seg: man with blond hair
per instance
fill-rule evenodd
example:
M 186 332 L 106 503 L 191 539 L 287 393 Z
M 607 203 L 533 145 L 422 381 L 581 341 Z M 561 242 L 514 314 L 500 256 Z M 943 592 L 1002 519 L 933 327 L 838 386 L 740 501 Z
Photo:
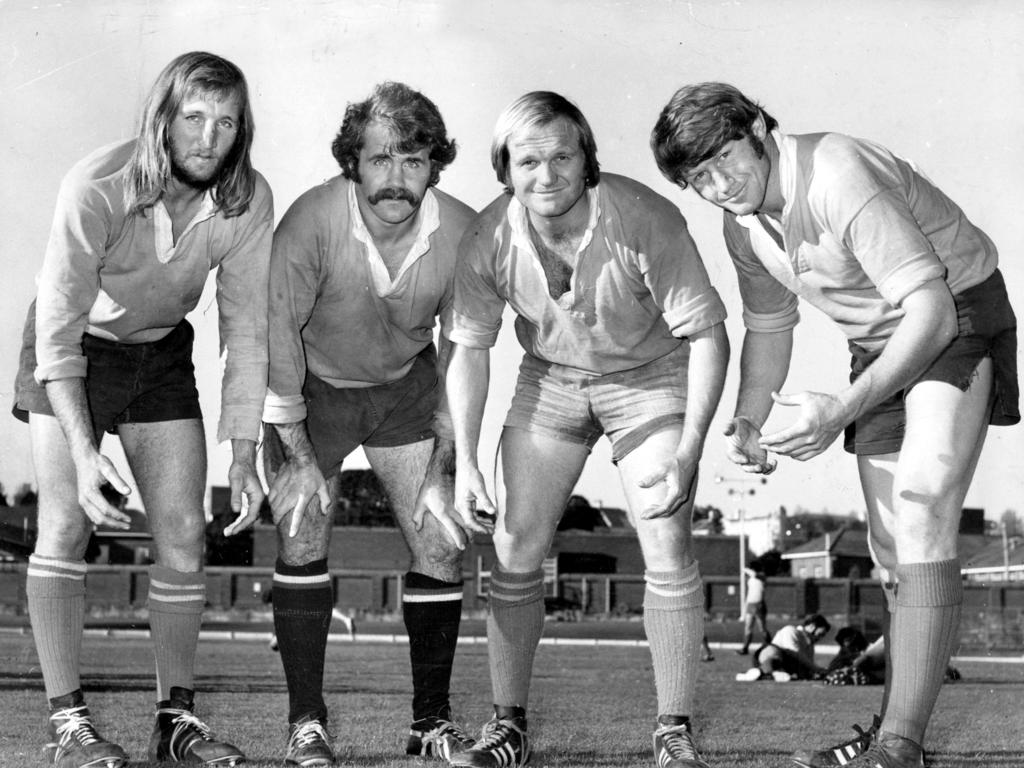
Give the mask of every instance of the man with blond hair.
M 118 468 L 99 451 L 105 431 L 119 436 L 143 502 L 153 538 L 155 562 L 149 570 L 149 621 L 155 649 L 158 701 L 149 759 L 227 765 L 245 759 L 237 747 L 218 741 L 194 712 L 194 660 L 205 597 L 203 565 L 206 458 L 204 431 L 192 363 L 193 330 L 184 316 L 196 306 L 211 268 L 217 268 L 217 297 L 225 365 L 218 438 L 232 441 L 231 503 L 238 516 L 229 534 L 252 522 L 265 496 L 254 463 L 267 372 L 266 295 L 273 220 L 271 189 L 250 163 L 253 126 L 245 77 L 234 64 L 210 53 L 193 52 L 177 57 L 161 72 L 146 101 L 139 137 L 101 148 L 76 165 L 63 181 L 34 304 L 28 315 L 16 388 L 15 415 L 29 422 L 39 493 L 38 538 L 29 562 L 26 586 L 30 616 L 50 707 L 50 757 L 59 768 L 123 765 L 126 753 L 97 732 L 80 686 L 79 661 L 85 602 L 85 550 L 94 525 L 128 528 L 129 516 L 109 502 L 110 490 L 126 495 L 130 491 Z
M 602 434 L 608 435 L 645 560 L 644 622 L 652 653 L 658 710 L 652 745 L 659 768 L 705 768 L 691 733 L 696 675 L 704 636 L 704 592 L 692 545 L 691 514 L 705 436 L 721 393 L 728 356 L 724 306 L 710 282 L 682 216 L 672 204 L 635 180 L 600 171 L 594 134 L 580 110 L 560 94 L 534 91 L 514 101 L 499 117 L 492 143 L 492 166 L 505 190 L 469 227 L 461 245 L 457 273 L 448 390 L 456 441 L 456 507 L 468 529 L 492 532 L 497 560 L 491 576 L 487 628 L 495 715 L 475 746 L 452 757 L 452 765 L 496 768 L 524 765 L 528 760 L 527 709 L 534 654 L 540 640 L 544 618 L 542 566 L 563 511 L 593 446 Z M 489 377 L 489 349 L 494 345 L 506 304 L 516 309 L 516 332 L 525 351 L 515 393 L 500 440 L 496 497 L 493 502 L 476 461 Z

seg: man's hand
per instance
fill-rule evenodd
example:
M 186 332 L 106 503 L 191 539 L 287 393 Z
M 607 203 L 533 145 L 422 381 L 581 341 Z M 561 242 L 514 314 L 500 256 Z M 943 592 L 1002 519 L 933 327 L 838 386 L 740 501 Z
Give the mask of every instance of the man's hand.
M 496 517 L 496 508 L 487 493 L 484 478 L 477 467 L 458 467 L 456 474 L 454 497 L 454 505 L 462 521 L 464 529 L 478 533 L 493 534 Z
M 290 458 L 280 468 L 272 484 L 269 496 L 274 521 L 277 525 L 287 514 L 292 513 L 288 535 L 293 538 L 298 532 L 304 513 L 312 508 L 318 507 L 321 514 L 326 515 L 331 511 L 332 505 L 326 481 L 313 459 Z
M 776 461 L 769 459 L 767 451 L 760 444 L 761 433 L 748 418 L 740 416 L 734 418 L 728 422 L 723 433 L 728 438 L 726 454 L 727 458 L 745 472 L 768 475 L 776 469 Z
M 777 405 L 800 408 L 800 415 L 793 424 L 770 435 L 762 436 L 758 444 L 764 449 L 802 461 L 806 461 L 824 452 L 843 430 L 849 419 L 847 408 L 835 395 L 812 392 L 801 392 L 794 394 L 784 394 L 772 392 L 772 397 Z
M 653 500 L 640 513 L 640 519 L 654 519 L 672 516 L 689 500 L 697 474 L 698 462 L 686 456 L 669 456 L 638 482 L 639 487 L 646 490 L 645 497 Z
M 460 521 L 456 519 L 453 501 L 453 479 L 450 475 L 436 474 L 428 472 L 421 485 L 412 516 L 413 525 L 417 531 L 422 529 L 425 515 L 429 513 L 439 522 L 451 540 L 460 551 L 465 549 L 468 542 L 468 537 Z
M 96 525 L 107 525 L 116 529 L 127 530 L 130 526 L 130 517 L 109 502 L 104 490 L 111 487 L 123 496 L 130 494 L 130 488 L 122 478 L 108 458 L 96 451 L 92 451 L 88 456 L 75 461 L 79 504 L 89 519 Z
M 251 453 L 247 450 L 236 450 L 228 475 L 231 495 L 230 499 L 231 507 L 236 516 L 234 521 L 224 529 L 224 536 L 230 536 L 251 526 L 257 518 L 265 496 L 264 490 L 255 466 L 255 445 Z

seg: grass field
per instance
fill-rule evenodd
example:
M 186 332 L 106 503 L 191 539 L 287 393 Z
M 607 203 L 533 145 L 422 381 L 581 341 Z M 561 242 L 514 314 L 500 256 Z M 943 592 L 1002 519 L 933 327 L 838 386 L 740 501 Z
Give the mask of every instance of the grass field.
M 535 747 L 533 767 L 652 768 L 650 737 L 655 705 L 649 654 L 644 647 L 541 646 L 538 652 L 530 710 L 530 731 Z M 714 662 L 701 665 L 695 719 L 698 743 L 713 768 L 765 768 L 791 765 L 787 755 L 798 746 L 831 744 L 852 734 L 850 723 L 866 723 L 879 704 L 879 687 L 832 688 L 818 683 L 740 683 L 733 678 L 748 662 L 727 649 L 720 649 Z M 342 766 L 410 767 L 420 763 L 402 754 L 409 715 L 411 686 L 405 645 L 347 642 L 328 647 L 326 691 Z M 958 662 L 964 681 L 944 686 L 928 736 L 929 768 L 1024 768 L 1024 663 Z M 197 663 L 198 710 L 218 734 L 243 748 L 255 768 L 283 765 L 287 697 L 279 659 L 263 642 L 203 640 Z M 102 732 L 125 746 L 135 766 L 143 766 L 151 721 L 154 681 L 151 646 L 145 639 L 85 637 L 83 652 L 83 686 Z M 40 764 L 45 698 L 31 635 L 0 634 L 0 768 Z M 485 644 L 460 646 L 453 681 L 453 702 L 461 718 L 475 729 L 489 716 L 490 693 Z

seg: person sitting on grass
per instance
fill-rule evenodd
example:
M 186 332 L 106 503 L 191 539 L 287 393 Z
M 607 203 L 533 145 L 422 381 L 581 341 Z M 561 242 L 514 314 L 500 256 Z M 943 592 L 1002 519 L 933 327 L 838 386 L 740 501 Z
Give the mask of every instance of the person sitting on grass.
M 761 646 L 753 655 L 754 666 L 746 672 L 737 675 L 737 680 L 754 681 L 764 679 L 773 679 L 778 682 L 787 682 L 793 679 L 820 679 L 826 670 L 817 666 L 814 658 L 815 644 L 822 639 L 832 629 L 830 624 L 821 614 L 810 614 L 798 625 L 788 625 L 776 632 L 772 639 L 771 643 Z

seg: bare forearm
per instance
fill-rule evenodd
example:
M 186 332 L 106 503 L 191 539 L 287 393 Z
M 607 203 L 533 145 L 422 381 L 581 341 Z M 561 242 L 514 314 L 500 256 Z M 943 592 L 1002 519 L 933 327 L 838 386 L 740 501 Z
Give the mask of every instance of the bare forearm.
M 690 353 L 687 377 L 687 407 L 680 450 L 693 456 L 700 457 L 709 427 L 719 404 L 724 384 L 730 351 L 729 342 L 723 324 L 720 323 L 690 338 Z
M 745 334 L 741 353 L 739 390 L 734 414 L 736 418 L 746 418 L 759 430 L 767 419 L 773 404 L 771 393 L 780 390 L 787 377 L 792 350 L 792 330 L 775 333 L 764 333 L 749 331 Z
M 92 426 L 92 422 L 87 398 L 84 378 L 67 378 L 46 382 L 46 393 L 56 417 L 68 442 L 70 452 L 76 463 L 83 457 L 95 453 L 98 449 Z
M 905 388 L 930 365 L 955 337 L 957 324 L 955 304 L 945 282 L 941 280 L 933 280 L 912 293 L 903 302 L 905 314 L 883 351 L 854 383 L 837 395 L 844 407 L 848 424 L 893 394 Z
M 294 459 L 304 461 L 310 461 L 314 460 L 315 453 L 304 421 L 273 425 L 283 445 L 286 459 L 290 460 Z
M 455 440 L 454 445 L 458 463 L 475 467 L 482 421 L 489 382 L 489 350 L 469 348 L 455 344 L 446 376 L 448 401 L 451 412 Z

